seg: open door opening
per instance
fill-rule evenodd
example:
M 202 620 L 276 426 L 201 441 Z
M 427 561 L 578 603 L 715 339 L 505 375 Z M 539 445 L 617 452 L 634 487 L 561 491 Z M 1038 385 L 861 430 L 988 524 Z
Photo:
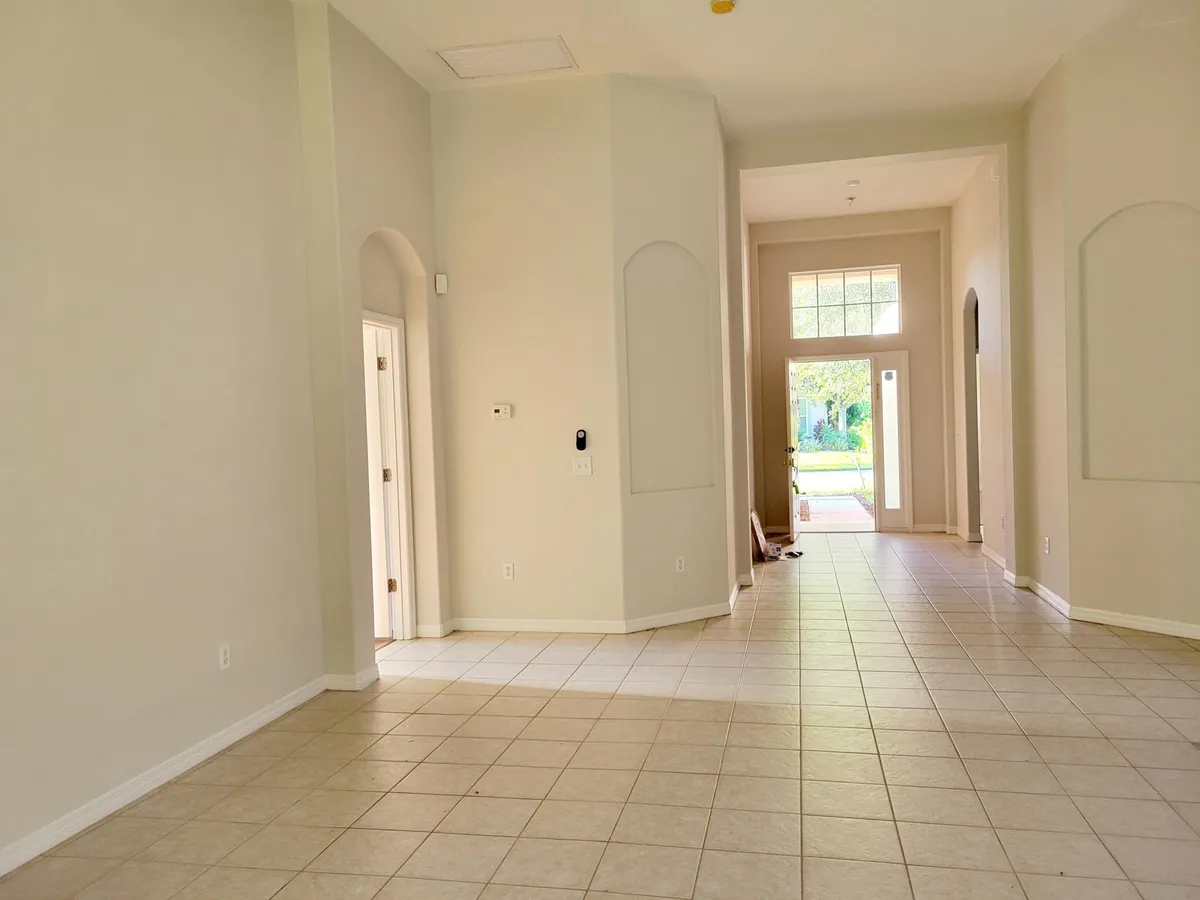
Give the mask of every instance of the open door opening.
M 415 609 L 413 603 L 413 554 L 403 322 L 373 315 L 363 322 L 363 352 L 371 537 L 373 615 L 376 651 L 395 640 L 415 637 Z
M 791 495 L 793 533 L 876 531 L 872 383 L 872 364 L 869 358 L 814 361 L 794 361 L 789 362 Z

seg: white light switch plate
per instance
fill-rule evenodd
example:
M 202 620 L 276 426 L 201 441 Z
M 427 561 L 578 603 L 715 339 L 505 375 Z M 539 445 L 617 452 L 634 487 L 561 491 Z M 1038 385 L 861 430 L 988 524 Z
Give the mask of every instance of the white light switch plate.
M 573 462 L 573 474 L 576 476 L 592 476 L 592 458 L 588 456 L 586 457 L 574 457 Z

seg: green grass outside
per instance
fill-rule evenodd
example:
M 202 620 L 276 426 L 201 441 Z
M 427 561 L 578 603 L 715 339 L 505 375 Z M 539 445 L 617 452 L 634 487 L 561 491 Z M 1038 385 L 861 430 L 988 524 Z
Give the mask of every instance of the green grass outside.
M 836 471 L 855 470 L 855 458 L 857 457 L 858 467 L 864 470 L 872 469 L 873 462 L 870 453 L 840 452 L 820 451 L 822 452 L 798 452 L 794 454 L 794 461 L 798 471 L 803 472 Z

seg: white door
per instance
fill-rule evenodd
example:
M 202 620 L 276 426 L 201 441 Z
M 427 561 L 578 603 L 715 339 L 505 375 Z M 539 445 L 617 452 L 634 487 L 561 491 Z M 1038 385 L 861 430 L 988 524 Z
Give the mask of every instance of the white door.
M 372 578 L 375 636 L 408 639 L 416 636 L 414 593 L 411 494 L 407 432 L 407 414 L 402 321 L 373 316 L 363 324 L 363 354 L 371 531 Z
M 876 528 L 881 531 L 911 531 L 913 523 L 909 418 L 908 350 L 871 353 L 874 397 L 873 409 Z
M 785 462 L 787 469 L 787 483 L 789 511 L 788 527 L 790 540 L 794 540 L 797 532 L 796 524 L 799 513 L 799 497 L 796 486 L 798 475 L 796 467 L 798 411 L 799 400 L 796 389 L 796 380 L 794 368 L 789 363 L 788 370 L 788 379 L 789 402 L 787 444 L 785 451 Z

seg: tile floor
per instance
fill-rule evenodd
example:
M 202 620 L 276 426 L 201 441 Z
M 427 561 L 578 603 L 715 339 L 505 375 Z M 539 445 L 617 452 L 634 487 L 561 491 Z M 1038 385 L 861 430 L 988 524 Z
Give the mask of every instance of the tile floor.
M 805 535 L 803 560 L 769 564 L 729 617 L 631 635 L 461 634 L 386 647 L 383 680 L 362 693 L 327 693 L 0 882 L 0 900 L 267 900 L 632 900 L 638 898 L 733 900 L 1195 900 L 1200 897 L 1200 675 L 1200 642 L 1068 622 L 1030 593 L 1010 590 L 974 546 L 945 538 Z

